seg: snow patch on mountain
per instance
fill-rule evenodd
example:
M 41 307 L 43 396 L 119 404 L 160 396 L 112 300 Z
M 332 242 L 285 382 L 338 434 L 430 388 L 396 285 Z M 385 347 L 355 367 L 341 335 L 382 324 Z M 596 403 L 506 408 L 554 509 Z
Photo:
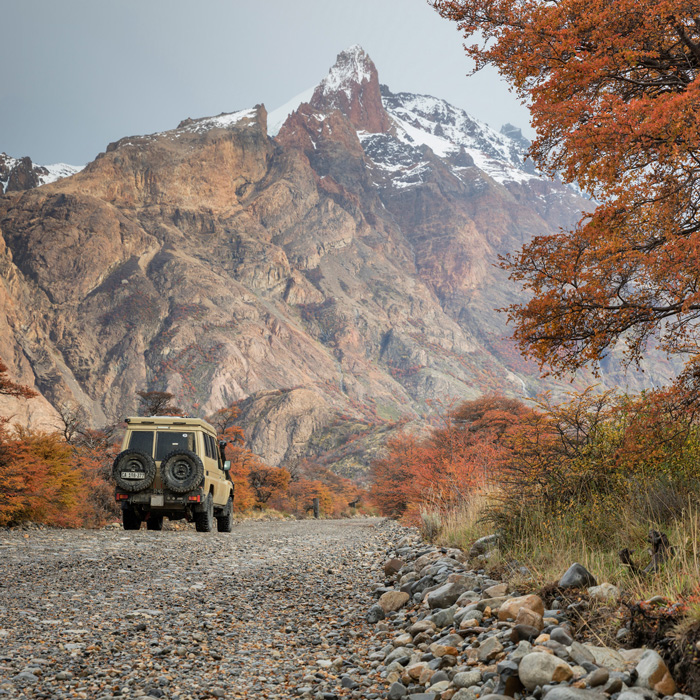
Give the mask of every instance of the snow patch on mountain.
M 39 172 L 38 179 L 42 185 L 51 183 L 75 174 L 83 170 L 85 166 L 75 166 L 64 163 L 56 163 L 53 164 L 35 167 L 48 171 L 46 174 Z
M 311 99 L 315 91 L 315 87 L 306 90 L 296 96 L 278 108 L 268 113 L 268 135 L 272 137 L 276 136 L 279 132 L 286 119 L 304 103 L 308 103 Z

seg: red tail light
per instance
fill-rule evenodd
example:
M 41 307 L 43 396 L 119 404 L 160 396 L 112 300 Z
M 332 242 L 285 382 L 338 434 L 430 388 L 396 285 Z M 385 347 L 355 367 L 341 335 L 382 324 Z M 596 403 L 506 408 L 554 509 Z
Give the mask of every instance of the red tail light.
M 116 501 L 125 500 L 127 500 L 129 496 L 127 495 L 129 494 L 125 494 L 118 493 L 115 497 Z
M 201 502 L 201 495 L 195 495 L 193 496 L 189 496 L 188 499 L 189 501 L 196 502 Z

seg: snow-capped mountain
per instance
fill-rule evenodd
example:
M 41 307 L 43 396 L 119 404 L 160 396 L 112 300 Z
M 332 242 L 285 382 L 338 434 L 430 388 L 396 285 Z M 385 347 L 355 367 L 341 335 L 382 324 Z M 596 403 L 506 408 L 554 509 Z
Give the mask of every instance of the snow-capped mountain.
M 79 172 L 85 166 L 75 166 L 63 163 L 59 163 L 48 165 L 42 165 L 34 164 L 29 157 L 15 158 L 0 152 L 0 193 L 25 190 L 54 182 Z

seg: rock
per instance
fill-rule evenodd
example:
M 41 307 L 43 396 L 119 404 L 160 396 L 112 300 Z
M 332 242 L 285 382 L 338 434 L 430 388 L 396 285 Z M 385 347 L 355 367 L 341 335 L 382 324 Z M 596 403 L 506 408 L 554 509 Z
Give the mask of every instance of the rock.
M 456 673 L 452 681 L 457 688 L 468 688 L 477 684 L 481 681 L 482 675 L 481 671 L 477 670 Z
M 595 663 L 595 658 L 588 648 L 579 642 L 575 641 L 571 644 L 570 653 L 571 659 L 577 664 L 582 665 L 586 663 Z
M 407 688 L 403 684 L 399 682 L 394 682 L 390 687 L 387 696 L 387 700 L 401 700 L 401 698 L 405 697 L 407 693 Z
M 428 691 L 439 695 L 445 691 L 449 688 L 451 684 L 448 680 L 443 680 L 433 683 L 431 678 L 431 684 L 428 689 Z
M 378 605 L 381 607 L 385 614 L 397 611 L 407 603 L 410 599 L 409 594 L 401 591 L 391 591 L 383 594 L 378 601 Z
M 590 690 L 579 689 L 572 687 L 563 686 L 550 689 L 544 696 L 545 700 L 608 700 L 604 693 Z
M 411 650 L 405 647 L 397 647 L 386 656 L 384 660 L 385 665 L 389 665 L 394 661 L 405 657 L 410 658 L 411 654 Z
M 644 688 L 652 689 L 663 695 L 673 695 L 676 691 L 676 685 L 665 663 L 659 654 L 653 650 L 647 650 L 642 656 L 636 667 L 635 666 L 638 675 L 635 685 Z
M 537 687 L 554 682 L 569 681 L 573 676 L 573 672 L 570 666 L 564 661 L 550 654 L 539 652 L 532 652 L 521 659 L 518 673 L 520 680 L 527 690 L 533 690 Z
M 544 622 L 542 616 L 533 610 L 523 607 L 518 612 L 515 621 L 516 625 L 523 625 L 540 630 L 544 629 Z M 499 611 L 499 617 L 500 615 L 500 609 Z
M 525 656 L 532 652 L 532 645 L 527 640 L 522 640 L 518 642 L 516 649 L 509 654 L 509 658 L 514 661 L 518 662 Z
M 572 638 L 565 630 L 560 627 L 558 627 L 550 632 L 550 639 L 555 641 L 566 646 L 570 646 L 573 642 Z
M 598 668 L 587 676 L 586 679 L 587 685 L 590 687 L 604 686 L 608 681 L 610 677 L 610 674 L 607 668 Z
M 489 637 L 481 643 L 478 649 L 478 657 L 481 662 L 486 662 L 495 658 L 504 649 L 497 637 Z
M 461 595 L 470 588 L 470 584 L 462 579 L 457 581 L 449 582 L 428 594 L 427 598 L 430 609 L 437 608 L 447 608 L 453 605 Z
M 489 598 L 493 598 L 502 597 L 506 595 L 509 586 L 505 583 L 499 583 L 488 588 L 484 590 L 484 596 Z
M 561 578 L 558 583 L 559 588 L 586 588 L 598 585 L 592 574 L 585 569 L 582 565 L 574 562 Z
M 586 643 L 585 648 L 590 652 L 593 657 L 593 661 L 596 665 L 605 667 L 610 670 L 617 671 L 624 671 L 627 667 L 627 663 L 620 653 L 607 647 L 598 647 Z
M 478 695 L 479 690 L 477 686 L 472 686 L 468 688 L 464 688 L 460 689 L 453 695 L 452 700 L 475 700 Z
M 386 577 L 389 578 L 397 574 L 405 564 L 404 560 L 397 558 L 393 558 L 384 563 L 384 572 Z
M 373 624 L 379 621 L 385 619 L 386 615 L 383 609 L 380 605 L 376 604 L 369 609 L 366 615 L 366 619 L 368 623 Z
M 542 599 L 536 595 L 528 595 L 508 599 L 501 603 L 498 612 L 498 620 L 516 619 L 519 611 L 523 608 L 533 611 L 541 617 L 544 612 L 544 605 Z
M 414 636 L 422 632 L 428 631 L 429 632 L 434 632 L 436 628 L 436 624 L 432 620 L 428 619 L 424 619 L 417 622 L 412 625 L 408 630 L 409 633 Z
M 412 693 L 407 696 L 407 700 L 436 700 L 436 694 L 429 692 L 424 693 Z
M 474 542 L 469 552 L 469 557 L 472 558 L 483 554 L 497 547 L 498 543 L 498 537 L 495 533 L 478 539 Z
M 27 671 L 23 671 L 13 677 L 13 680 L 18 682 L 25 683 L 34 683 L 38 681 L 39 677 L 33 673 Z
M 435 626 L 437 628 L 442 628 L 447 627 L 453 624 L 455 613 L 457 609 L 455 605 L 450 607 L 438 610 L 431 615 L 430 620 Z
M 613 602 L 619 600 L 621 595 L 619 588 L 607 582 L 601 584 L 596 586 L 592 586 L 587 589 L 589 596 L 595 600 L 602 602 Z
M 541 629 L 527 625 L 518 624 L 514 626 L 511 636 L 511 640 L 514 641 L 524 640 L 531 641 L 535 639 L 540 633 Z

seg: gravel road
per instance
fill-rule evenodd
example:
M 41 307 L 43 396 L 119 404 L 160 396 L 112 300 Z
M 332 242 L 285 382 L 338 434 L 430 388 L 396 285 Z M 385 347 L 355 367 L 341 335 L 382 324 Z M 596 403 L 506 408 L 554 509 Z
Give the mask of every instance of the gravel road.
M 380 520 L 244 522 L 230 534 L 203 534 L 190 531 L 126 532 L 116 529 L 93 531 L 0 531 L 0 698 L 164 698 L 175 700 L 202 698 L 384 698 L 385 685 L 365 658 L 373 649 L 372 629 L 364 622 L 374 584 L 382 579 L 380 566 L 396 525 Z

